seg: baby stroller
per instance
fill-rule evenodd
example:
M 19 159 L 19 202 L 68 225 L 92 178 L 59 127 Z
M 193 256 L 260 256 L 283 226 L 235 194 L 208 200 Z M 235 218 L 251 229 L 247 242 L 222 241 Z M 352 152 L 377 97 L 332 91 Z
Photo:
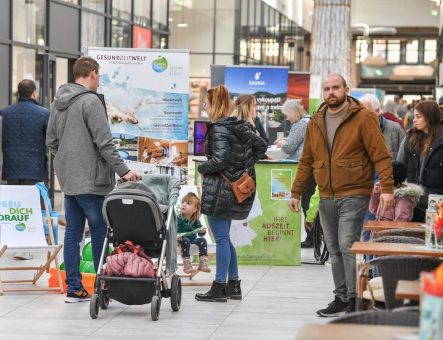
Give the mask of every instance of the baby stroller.
M 170 298 L 172 311 L 180 310 L 182 292 L 180 279 L 176 272 L 176 225 L 174 208 L 179 192 L 179 182 L 167 175 L 150 175 L 145 177 L 142 182 L 150 182 L 154 179 L 156 183 L 149 183 L 149 187 L 141 183 L 125 182 L 113 190 L 106 198 L 103 205 L 103 213 L 108 226 L 108 232 L 104 242 L 95 283 L 95 289 L 90 302 L 90 316 L 94 319 L 98 317 L 99 309 L 107 309 L 111 298 L 127 305 L 141 305 L 151 303 L 151 317 L 153 321 L 158 320 L 162 298 Z M 155 277 L 151 278 L 140 278 L 120 276 L 109 276 L 102 274 L 102 269 L 105 262 L 105 254 L 110 244 L 117 246 L 128 240 L 140 246 L 148 256 L 159 259 Z M 162 192 L 168 195 L 161 201 L 167 205 L 159 204 L 158 195 Z M 168 285 L 167 274 L 171 279 L 170 286 Z

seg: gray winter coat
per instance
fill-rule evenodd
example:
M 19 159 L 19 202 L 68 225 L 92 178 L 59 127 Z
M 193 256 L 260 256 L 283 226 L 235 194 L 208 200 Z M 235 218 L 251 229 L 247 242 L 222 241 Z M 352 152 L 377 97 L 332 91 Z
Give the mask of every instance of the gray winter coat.
M 112 136 L 109 126 L 105 107 L 96 93 L 78 84 L 65 84 L 60 87 L 51 106 L 51 112 L 47 130 L 46 143 L 51 153 L 55 154 L 54 167 L 63 192 L 67 195 L 76 195 L 85 194 L 106 195 L 115 187 L 115 178 L 114 171 L 120 176 L 125 175 L 129 170 L 119 155 L 112 140 Z
M 382 121 L 381 128 L 387 147 L 391 154 L 392 159 L 395 160 L 399 151 L 400 147 L 402 141 L 406 135 L 405 131 L 401 127 L 399 124 L 387 119 L 381 117 Z

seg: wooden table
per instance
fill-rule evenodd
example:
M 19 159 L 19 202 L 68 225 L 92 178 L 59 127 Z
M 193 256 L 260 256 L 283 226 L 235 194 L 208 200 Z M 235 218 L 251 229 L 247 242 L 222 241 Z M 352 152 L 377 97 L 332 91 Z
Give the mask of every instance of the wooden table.
M 399 300 L 404 300 L 406 299 L 414 301 L 419 301 L 420 297 L 420 282 L 416 280 L 413 281 L 409 280 L 399 280 L 397 284 L 396 290 L 395 293 L 395 298 Z
M 374 231 L 378 231 L 394 229 L 416 228 L 420 228 L 423 223 L 415 222 L 403 222 L 383 221 L 369 221 L 364 225 L 364 229 L 367 230 Z M 423 226 L 423 230 L 425 229 Z
M 393 255 L 420 255 L 434 257 L 443 257 L 443 249 L 436 249 L 428 248 L 423 245 L 414 244 L 394 243 L 370 242 L 355 242 L 351 248 L 351 253 L 358 255 L 376 255 L 380 256 Z
M 443 257 L 443 249 L 436 249 L 428 248 L 423 245 L 414 244 L 394 243 L 370 242 L 355 242 L 351 248 L 351 252 L 357 255 L 356 262 L 356 310 L 362 310 L 363 292 L 366 288 L 365 285 L 360 282 L 359 278 L 361 269 L 364 263 L 363 255 L 376 255 L 380 256 L 395 255 L 418 255 L 434 257 L 438 258 Z
M 404 335 L 417 335 L 417 340 L 419 329 L 416 327 L 391 326 L 379 325 L 368 325 L 346 324 L 326 324 L 322 325 L 316 324 L 306 324 L 299 330 L 295 339 L 298 340 L 313 340 L 336 339 L 345 340 L 366 339 L 389 340 L 393 340 L 395 336 Z

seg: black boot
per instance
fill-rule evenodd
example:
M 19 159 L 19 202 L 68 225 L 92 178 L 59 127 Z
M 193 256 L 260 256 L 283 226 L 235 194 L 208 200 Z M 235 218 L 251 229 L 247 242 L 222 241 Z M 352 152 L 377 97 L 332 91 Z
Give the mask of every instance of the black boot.
M 210 289 L 207 293 L 198 293 L 195 295 L 195 299 L 199 301 L 218 302 L 227 302 L 226 289 L 226 283 L 218 283 L 220 282 L 213 281 L 212 285 Z
M 314 247 L 313 240 L 312 236 L 308 235 L 307 236 L 305 240 L 306 241 L 301 242 L 301 248 L 312 248 Z
M 237 280 L 228 280 L 226 287 L 226 292 L 227 298 L 235 300 L 241 300 L 242 298 L 242 294 L 240 284 L 241 280 Z

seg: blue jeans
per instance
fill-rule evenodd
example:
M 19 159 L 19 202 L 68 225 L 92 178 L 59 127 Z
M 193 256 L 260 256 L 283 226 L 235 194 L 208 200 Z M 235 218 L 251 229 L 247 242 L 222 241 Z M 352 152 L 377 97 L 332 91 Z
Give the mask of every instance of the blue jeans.
M 331 264 L 334 283 L 335 287 L 334 294 L 340 298 L 343 302 L 347 302 L 349 298 L 356 298 L 356 293 L 355 289 L 356 283 L 356 259 L 350 250 L 354 242 L 360 240 L 363 227 L 363 222 L 369 203 L 369 197 L 363 196 L 348 196 L 348 197 L 333 199 L 320 199 L 319 209 L 320 218 L 327 247 L 331 256 Z
M 104 196 L 87 194 L 73 196 L 65 195 L 65 212 L 67 225 L 64 240 L 64 259 L 66 275 L 67 292 L 73 292 L 82 290 L 83 286 L 81 281 L 82 277 L 79 270 L 80 258 L 80 243 L 83 239 L 85 224 L 87 218 L 91 236 L 92 250 L 95 269 L 97 271 L 107 229 L 102 213 L 102 208 L 104 200 Z
M 207 216 L 208 222 L 214 236 L 216 243 L 216 270 L 215 281 L 219 283 L 226 283 L 227 276 L 229 280 L 234 280 L 238 279 L 238 270 L 236 250 L 230 240 L 230 230 L 231 220 L 221 218 L 212 216 Z

